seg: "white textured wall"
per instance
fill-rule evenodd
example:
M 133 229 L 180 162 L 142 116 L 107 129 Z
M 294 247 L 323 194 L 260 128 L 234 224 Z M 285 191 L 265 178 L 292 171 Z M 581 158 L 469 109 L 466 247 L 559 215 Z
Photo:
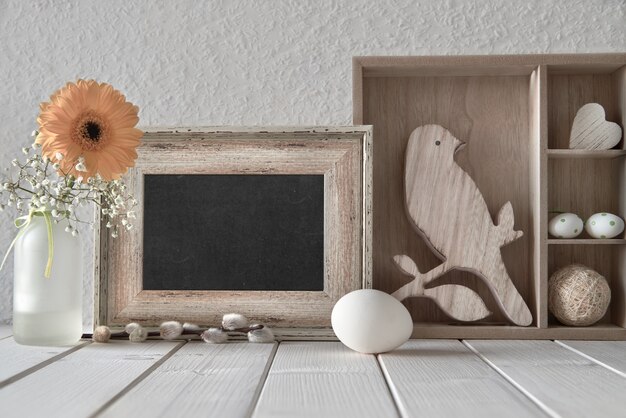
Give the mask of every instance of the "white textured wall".
M 46 1 L 0 0 L 0 165 L 4 168 L 23 145 L 30 143 L 28 135 L 35 125 L 39 102 L 70 79 L 91 78 L 111 83 L 141 108 L 141 125 L 351 124 L 351 56 L 356 55 L 408 55 L 503 54 L 567 52 L 622 52 L 626 50 L 626 0 L 396 0 L 376 1 L 286 0 L 282 1 L 116 0 Z M 12 314 L 12 261 L 0 273 L 0 322 L 9 322 Z M 91 325 L 92 283 L 92 242 L 85 238 L 85 327 Z M 6 249 L 15 233 L 9 213 L 0 214 L 0 253 Z

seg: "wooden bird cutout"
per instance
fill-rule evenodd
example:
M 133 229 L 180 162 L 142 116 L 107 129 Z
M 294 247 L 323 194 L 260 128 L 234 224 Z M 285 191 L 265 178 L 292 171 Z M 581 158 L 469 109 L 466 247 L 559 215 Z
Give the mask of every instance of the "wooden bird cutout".
M 439 125 L 425 125 L 415 129 L 410 136 L 406 152 L 405 175 L 405 204 L 410 219 L 416 230 L 444 262 L 425 274 L 419 272 L 410 258 L 404 255 L 394 257 L 394 261 L 403 272 L 412 276 L 414 280 L 394 292 L 393 296 L 400 300 L 413 296 L 432 297 L 442 309 L 454 318 L 462 320 L 478 320 L 490 314 L 477 293 L 463 286 L 451 285 L 437 292 L 424 288 L 428 283 L 452 270 L 461 270 L 474 273 L 485 281 L 507 318 L 517 325 L 528 326 L 532 321 L 532 314 L 512 282 L 501 257 L 501 247 L 521 237 L 524 233 L 513 230 L 514 218 L 512 205 L 508 201 L 499 211 L 496 224 L 494 224 L 484 199 L 473 180 L 454 160 L 454 154 L 466 144 Z

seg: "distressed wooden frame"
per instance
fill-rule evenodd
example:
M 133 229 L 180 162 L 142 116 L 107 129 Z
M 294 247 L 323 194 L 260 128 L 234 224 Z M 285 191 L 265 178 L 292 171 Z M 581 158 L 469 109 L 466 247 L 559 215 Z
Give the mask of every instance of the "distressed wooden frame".
M 330 315 L 335 302 L 348 291 L 371 287 L 371 212 L 372 172 L 371 168 L 372 128 L 365 126 L 351 127 L 287 128 L 179 128 L 147 129 L 139 150 L 136 166 L 125 176 L 129 187 L 139 202 L 135 228 L 113 239 L 96 214 L 95 325 L 122 326 L 130 322 L 137 322 L 154 327 L 164 320 L 176 320 L 204 325 L 218 325 L 224 313 L 237 312 L 275 328 L 280 338 L 332 338 Z M 324 174 L 324 290 L 320 292 L 304 291 L 194 291 L 142 290 L 143 206 L 143 177 L 147 174 Z

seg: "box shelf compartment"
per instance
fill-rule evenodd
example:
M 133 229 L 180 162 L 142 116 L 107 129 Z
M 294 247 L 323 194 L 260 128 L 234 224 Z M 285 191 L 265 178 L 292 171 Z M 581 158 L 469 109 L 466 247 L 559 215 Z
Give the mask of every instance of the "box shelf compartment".
M 626 152 L 624 138 L 614 150 L 569 150 L 569 135 L 576 112 L 584 104 L 594 102 L 599 103 L 605 108 L 607 120 L 619 123 L 623 128 L 626 117 L 626 61 L 607 65 L 578 65 L 568 64 L 547 66 L 548 96 L 547 106 L 548 116 L 548 209 L 575 213 L 585 220 L 595 213 L 608 212 L 626 218 Z M 613 239 L 593 239 L 584 232 L 578 238 L 565 240 L 548 238 L 548 277 L 557 269 L 573 263 L 583 264 L 597 271 L 607 278 L 612 291 L 612 300 L 607 314 L 592 328 L 584 327 L 580 328 L 561 325 L 553 316 L 549 315 L 549 327 L 556 329 L 570 329 L 574 332 L 592 337 L 592 331 L 606 333 L 606 338 L 624 339 L 626 321 L 624 312 L 626 272 L 624 261 L 626 254 L 624 234 Z
M 555 243 L 548 239 L 547 224 L 552 204 L 567 203 L 583 217 L 603 209 L 624 216 L 626 186 L 625 151 L 566 151 L 571 123 L 579 105 L 595 100 L 607 107 L 607 119 L 621 122 L 625 111 L 626 54 L 583 54 L 577 55 L 479 56 L 455 57 L 355 57 L 353 63 L 353 89 L 354 123 L 374 125 L 373 175 L 373 287 L 391 293 L 410 280 L 397 270 L 392 261 L 394 255 L 405 254 L 411 257 L 423 272 L 441 263 L 409 223 L 403 199 L 404 154 L 408 138 L 413 129 L 423 124 L 440 124 L 469 144 L 456 158 L 457 163 L 470 174 L 481 191 L 493 217 L 506 201 L 511 201 L 515 215 L 515 228 L 524 231 L 524 237 L 502 248 L 502 255 L 513 282 L 531 310 L 535 321 L 528 327 L 511 326 L 504 318 L 484 282 L 468 273 L 452 272 L 437 280 L 436 284 L 451 283 L 465 284 L 479 292 L 494 315 L 473 324 L 456 324 L 426 298 L 410 298 L 405 303 L 414 318 L 414 337 L 423 338 L 626 339 L 621 309 L 624 305 L 622 280 L 626 270 L 619 260 L 626 258 L 626 245 L 604 245 L 618 242 L 586 242 Z M 595 326 L 584 328 L 564 327 L 549 319 L 547 293 L 549 263 L 562 262 L 591 248 L 593 266 L 599 265 L 605 251 L 609 251 L 611 285 L 616 295 L 611 307 L 611 315 Z M 568 193 L 579 184 L 596 187 L 583 192 Z M 577 164 L 586 167 L 564 178 Z M 566 188 L 559 194 L 554 194 L 555 186 Z M 594 175 L 606 182 L 596 185 Z M 590 167 L 594 176 L 587 175 Z
M 623 328 L 625 319 L 623 311 L 620 307 L 623 302 L 623 287 L 624 277 L 623 266 L 620 266 L 619 257 L 624 255 L 623 249 L 617 246 L 593 246 L 562 245 L 549 247 L 549 254 L 548 270 L 549 276 L 559 269 L 568 265 L 576 263 L 585 265 L 596 271 L 605 277 L 609 284 L 613 298 L 606 314 L 596 325 L 600 327 L 613 326 Z M 549 326 L 567 328 L 565 325 L 561 325 L 551 314 L 549 320 Z M 583 330 L 587 328 L 568 327 Z

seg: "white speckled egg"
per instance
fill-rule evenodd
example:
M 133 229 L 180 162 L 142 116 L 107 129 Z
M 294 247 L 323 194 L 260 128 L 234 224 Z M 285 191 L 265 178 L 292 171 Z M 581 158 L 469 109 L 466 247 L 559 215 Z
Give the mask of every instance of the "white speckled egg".
M 333 309 L 331 319 L 333 330 L 341 342 L 353 350 L 363 353 L 381 353 L 393 350 L 403 344 L 410 338 L 413 328 L 411 315 L 402 303 L 388 294 L 381 291 L 370 289 L 362 289 L 350 293 L 342 297 L 335 305 Z
M 592 214 L 585 224 L 585 229 L 590 236 L 594 238 L 607 239 L 613 238 L 621 234 L 624 230 L 624 222 L 619 216 L 604 212 Z
M 563 213 L 553 217 L 549 222 L 548 228 L 549 234 L 556 238 L 563 238 L 567 239 L 576 237 L 582 233 L 584 224 L 582 219 L 578 215 L 571 213 Z

